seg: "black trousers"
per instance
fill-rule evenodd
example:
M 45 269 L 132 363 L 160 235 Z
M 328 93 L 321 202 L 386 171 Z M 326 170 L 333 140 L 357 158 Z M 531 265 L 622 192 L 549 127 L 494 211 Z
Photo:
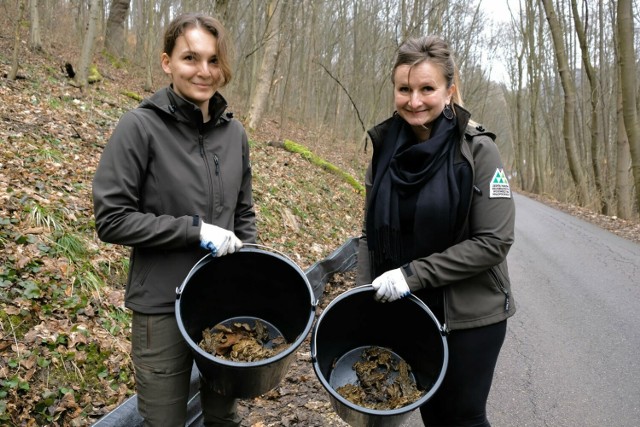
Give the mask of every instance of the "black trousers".
M 442 427 L 446 426 L 467 427 L 490 427 L 486 414 L 486 405 L 498 356 L 506 334 L 507 320 L 495 324 L 477 328 L 453 331 L 446 337 L 449 350 L 449 358 L 447 370 L 443 382 L 438 390 L 431 399 L 424 404 L 420 409 L 423 422 L 426 427 Z

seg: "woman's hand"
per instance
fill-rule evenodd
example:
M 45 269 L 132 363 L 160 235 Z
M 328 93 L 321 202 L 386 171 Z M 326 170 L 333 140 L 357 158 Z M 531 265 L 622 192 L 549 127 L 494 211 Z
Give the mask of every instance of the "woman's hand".
M 200 233 L 200 246 L 203 248 L 211 251 L 213 256 L 218 257 L 233 253 L 239 250 L 243 245 L 242 241 L 237 238 L 233 232 L 214 225 L 209 224 L 202 222 Z
M 384 273 L 378 277 L 371 283 L 376 292 L 374 298 L 380 302 L 391 302 L 404 297 L 408 296 L 411 292 L 402 272 L 399 267 L 398 269 L 391 270 Z

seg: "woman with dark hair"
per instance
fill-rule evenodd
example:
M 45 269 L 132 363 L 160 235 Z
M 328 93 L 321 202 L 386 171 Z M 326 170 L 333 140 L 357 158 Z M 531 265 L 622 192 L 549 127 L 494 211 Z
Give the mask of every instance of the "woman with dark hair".
M 514 240 L 515 208 L 500 156 L 492 134 L 470 120 L 470 113 L 463 108 L 457 71 L 452 53 L 445 41 L 436 36 L 408 39 L 399 49 L 392 74 L 396 110 L 393 116 L 368 131 L 374 151 L 366 176 L 366 194 L 364 225 L 359 247 L 357 285 L 372 284 L 377 301 L 389 303 L 413 293 L 427 304 L 446 330 L 449 349 L 448 368 L 442 384 L 434 396 L 420 408 L 425 426 L 490 426 L 486 414 L 486 404 L 498 356 L 506 334 L 506 320 L 516 312 L 505 258 Z
M 227 103 L 218 90 L 229 82 L 232 76 L 227 35 L 219 20 L 200 14 L 185 14 L 175 18 L 166 29 L 161 64 L 171 83 L 122 116 L 103 153 L 93 181 L 93 192 L 96 229 L 102 241 L 131 247 L 130 267 L 124 304 L 132 311 L 132 358 L 135 369 L 138 409 L 146 426 L 184 426 L 193 360 L 191 350 L 180 333 L 174 313 L 175 293 L 193 265 L 209 251 L 216 257 L 232 254 L 241 248 L 244 242 L 255 242 L 256 234 L 248 140 L 243 126 L 226 111 Z M 201 378 L 200 396 L 205 426 L 240 426 L 235 399 L 216 394 Z

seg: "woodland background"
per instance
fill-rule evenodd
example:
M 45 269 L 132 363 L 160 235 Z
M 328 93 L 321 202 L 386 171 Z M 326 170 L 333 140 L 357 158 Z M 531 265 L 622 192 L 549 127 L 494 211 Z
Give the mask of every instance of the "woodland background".
M 513 0 L 504 3 L 505 20 L 496 20 L 488 1 L 396 0 L 217 0 L 0 0 L 0 327 L 0 425 L 88 425 L 132 394 L 134 389 L 128 352 L 129 312 L 122 307 L 123 287 L 128 264 L 125 248 L 104 244 L 95 237 L 90 196 L 91 179 L 100 154 L 120 115 L 167 82 L 159 66 L 161 35 L 170 18 L 183 11 L 200 11 L 218 16 L 228 28 L 235 45 L 234 80 L 222 91 L 250 135 L 259 241 L 286 253 L 305 269 L 359 232 L 363 202 L 361 185 L 370 150 L 366 148 L 366 129 L 392 113 L 391 64 L 398 45 L 406 36 L 438 33 L 451 42 L 460 69 L 463 98 L 474 119 L 496 135 L 514 189 L 558 204 L 599 224 L 636 240 L 639 235 L 640 150 L 639 105 L 640 14 L 637 1 Z M 278 405 L 276 425 L 292 425 L 334 425 L 317 413 L 332 413 L 316 388 L 312 390 L 313 374 L 296 372 L 285 388 L 300 390 L 300 402 L 287 414 L 282 394 L 245 404 L 254 414 L 250 425 L 265 425 L 271 405 Z M 306 421 L 298 418 L 305 401 L 313 408 Z
M 267 0 L 263 1 L 131 0 L 17 0 L 3 1 L 7 16 L 16 16 L 16 37 L 29 37 L 29 48 L 55 53 L 57 45 L 82 47 L 79 57 L 64 58 L 78 70 L 78 82 L 83 85 L 96 52 L 108 54 L 115 63 L 136 65 L 145 69 L 145 88 L 156 88 L 160 35 L 166 23 L 180 11 L 202 11 L 220 17 L 233 35 L 237 49 L 236 76 L 227 94 L 247 111 L 248 126 L 255 129 L 266 112 L 277 117 L 282 130 L 293 120 L 311 128 L 331 129 L 322 139 L 348 141 L 344 150 L 360 151 L 365 141 L 365 129 L 391 113 L 390 67 L 398 44 L 408 36 L 438 33 L 451 42 L 461 74 L 463 99 L 477 121 L 496 134 L 515 185 L 533 193 L 550 195 L 626 219 L 637 215 L 640 191 L 640 137 L 638 75 L 640 13 L 635 0 L 603 1 L 569 0 L 503 1 L 506 20 L 498 22 L 481 1 L 403 0 Z M 500 81 L 490 78 L 497 63 L 506 70 Z

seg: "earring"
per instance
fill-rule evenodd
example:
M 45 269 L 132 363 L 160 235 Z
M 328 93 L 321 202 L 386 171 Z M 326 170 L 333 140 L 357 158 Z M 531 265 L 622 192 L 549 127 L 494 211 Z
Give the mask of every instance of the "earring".
M 453 119 L 454 115 L 454 113 L 450 105 L 451 104 L 446 104 L 443 110 L 443 114 L 446 119 L 451 120 Z

